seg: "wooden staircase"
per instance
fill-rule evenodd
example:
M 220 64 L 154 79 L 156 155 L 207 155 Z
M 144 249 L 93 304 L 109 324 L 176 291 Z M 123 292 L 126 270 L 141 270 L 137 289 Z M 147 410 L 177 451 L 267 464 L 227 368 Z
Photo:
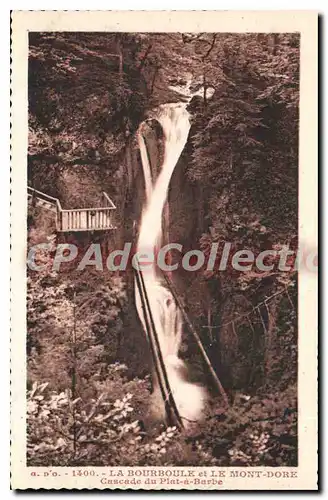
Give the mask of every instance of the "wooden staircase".
M 97 207 L 76 209 L 63 209 L 59 200 L 33 188 L 27 187 L 28 205 L 32 206 L 36 206 L 54 213 L 57 232 L 73 232 L 96 231 L 105 231 L 117 229 L 113 222 L 116 206 L 105 192 L 102 193 L 101 203 L 101 207 Z

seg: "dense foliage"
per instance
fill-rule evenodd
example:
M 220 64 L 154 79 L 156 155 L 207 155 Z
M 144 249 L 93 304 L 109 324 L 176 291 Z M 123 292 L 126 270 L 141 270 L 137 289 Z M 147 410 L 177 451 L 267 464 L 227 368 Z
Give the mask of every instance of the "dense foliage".
M 231 242 L 234 249 L 250 249 L 256 254 L 265 248 L 297 247 L 299 47 L 299 37 L 295 34 L 219 34 L 75 33 L 30 33 L 29 87 L 29 181 L 32 186 L 61 199 L 65 206 L 89 206 L 103 188 L 111 194 L 117 192 L 126 148 L 147 112 L 159 104 L 185 99 L 175 91 L 188 85 L 195 95 L 188 105 L 192 123 L 189 140 L 183 153 L 187 188 L 202 193 L 195 211 L 202 211 L 203 228 L 195 227 L 193 245 L 208 253 L 212 242 Z M 131 276 L 117 273 L 100 273 L 92 270 L 55 272 L 41 251 L 37 258 L 47 265 L 42 272 L 28 271 L 27 323 L 28 385 L 28 462 L 32 465 L 274 465 L 297 465 L 297 276 L 295 272 L 201 272 L 194 276 L 183 298 L 203 339 L 212 362 L 229 395 L 230 407 L 223 410 L 214 392 L 204 423 L 184 433 L 153 423 L 148 411 L 151 396 L 150 365 L 141 327 L 133 314 Z M 38 212 L 30 212 L 29 245 L 42 242 L 56 242 L 53 221 Z M 183 338 L 183 355 L 191 364 L 194 372 L 207 382 L 205 371 L 191 339 Z M 209 320 L 220 327 L 207 330 L 203 327 Z

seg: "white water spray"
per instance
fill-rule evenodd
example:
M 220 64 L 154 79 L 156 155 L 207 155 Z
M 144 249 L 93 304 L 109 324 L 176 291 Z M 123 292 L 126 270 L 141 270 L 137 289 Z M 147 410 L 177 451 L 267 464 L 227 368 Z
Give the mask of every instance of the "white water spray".
M 180 415 L 189 421 L 195 421 L 200 418 L 206 397 L 206 392 L 203 387 L 187 382 L 185 376 L 187 369 L 184 362 L 178 357 L 178 351 L 181 343 L 182 327 L 182 319 L 171 293 L 163 284 L 156 272 L 155 263 L 143 273 L 145 286 L 167 373 L 170 386 Z M 162 236 L 162 216 L 171 177 L 188 138 L 190 126 L 189 115 L 186 109 L 186 104 L 165 104 L 160 107 L 156 118 L 163 128 L 165 143 L 164 160 L 158 177 L 153 185 L 146 146 L 142 133 L 141 127 L 138 138 L 145 180 L 146 192 L 146 205 L 143 212 L 137 248 L 137 252 L 149 254 L 149 250 L 154 251 L 161 242 Z M 159 389 L 155 387 L 153 402 L 153 410 L 158 414 L 163 414 L 164 409 L 163 404 L 160 400 Z M 146 331 L 144 316 L 138 291 L 136 286 L 136 303 L 139 316 Z

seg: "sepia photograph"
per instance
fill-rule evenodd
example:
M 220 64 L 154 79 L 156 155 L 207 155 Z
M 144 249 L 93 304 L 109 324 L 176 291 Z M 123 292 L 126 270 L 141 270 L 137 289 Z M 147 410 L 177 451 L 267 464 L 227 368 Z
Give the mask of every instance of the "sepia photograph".
M 300 90 L 301 34 L 298 30 L 265 32 L 227 31 L 58 30 L 28 30 L 27 89 L 28 136 L 25 197 L 26 251 L 26 330 L 24 375 L 26 384 L 25 463 L 30 471 L 70 468 L 76 482 L 80 476 L 97 476 L 98 467 L 108 468 L 99 481 L 102 488 L 132 488 L 145 483 L 149 488 L 224 489 L 224 477 L 295 481 L 300 460 L 298 411 L 303 393 L 299 383 L 300 309 L 300 274 L 317 275 L 317 249 L 300 235 Z M 197 468 L 211 468 L 211 473 L 196 473 Z
M 28 271 L 27 347 L 28 365 L 28 463 L 32 465 L 297 465 L 297 273 L 293 257 L 298 245 L 298 151 L 299 39 L 298 34 L 146 33 L 29 33 L 29 79 L 28 238 L 29 252 L 35 249 Z M 230 246 L 226 269 L 220 270 L 220 261 L 226 244 Z M 127 241 L 131 246 L 125 269 L 121 253 Z M 162 249 L 162 266 L 157 261 Z

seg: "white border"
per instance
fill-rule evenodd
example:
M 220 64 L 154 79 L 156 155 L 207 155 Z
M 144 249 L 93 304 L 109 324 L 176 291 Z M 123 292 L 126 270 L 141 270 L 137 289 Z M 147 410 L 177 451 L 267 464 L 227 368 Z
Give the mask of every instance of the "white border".
M 308 236 L 312 242 L 313 240 L 313 232 L 310 231 L 310 233 L 308 233 Z M 309 168 L 306 165 L 308 161 L 312 162 L 311 158 L 308 158 L 307 162 L 304 163 L 304 168 Z M 316 138 L 316 132 L 317 131 L 313 130 L 312 139 Z M 303 83 L 303 88 L 307 89 L 306 88 L 307 83 L 305 80 Z M 316 182 L 314 178 L 313 181 L 312 188 L 315 188 L 315 184 Z M 309 137 L 306 138 L 307 141 L 311 140 L 311 132 Z M 311 187 L 312 186 L 308 186 L 307 189 L 307 195 Z M 42 7 L 44 8 L 46 7 L 45 3 L 43 3 Z M 310 120 L 310 118 L 307 113 L 307 120 Z M 312 4 L 312 8 L 314 6 L 315 2 Z M 310 283 L 310 288 L 312 288 L 312 286 Z M 59 6 L 57 3 L 56 7 Z M 95 2 L 93 4 L 95 7 Z M 314 238 L 314 242 L 315 240 L 317 238 Z M 303 319 L 306 321 L 306 318 Z M 174 6 L 177 7 L 177 5 Z M 192 9 L 191 5 L 189 8 L 191 7 Z M 288 16 L 289 15 L 285 16 L 288 17 Z M 211 31 L 211 29 L 208 30 Z M 315 166 L 312 167 L 315 168 Z M 277 5 L 276 3 L 275 6 Z

